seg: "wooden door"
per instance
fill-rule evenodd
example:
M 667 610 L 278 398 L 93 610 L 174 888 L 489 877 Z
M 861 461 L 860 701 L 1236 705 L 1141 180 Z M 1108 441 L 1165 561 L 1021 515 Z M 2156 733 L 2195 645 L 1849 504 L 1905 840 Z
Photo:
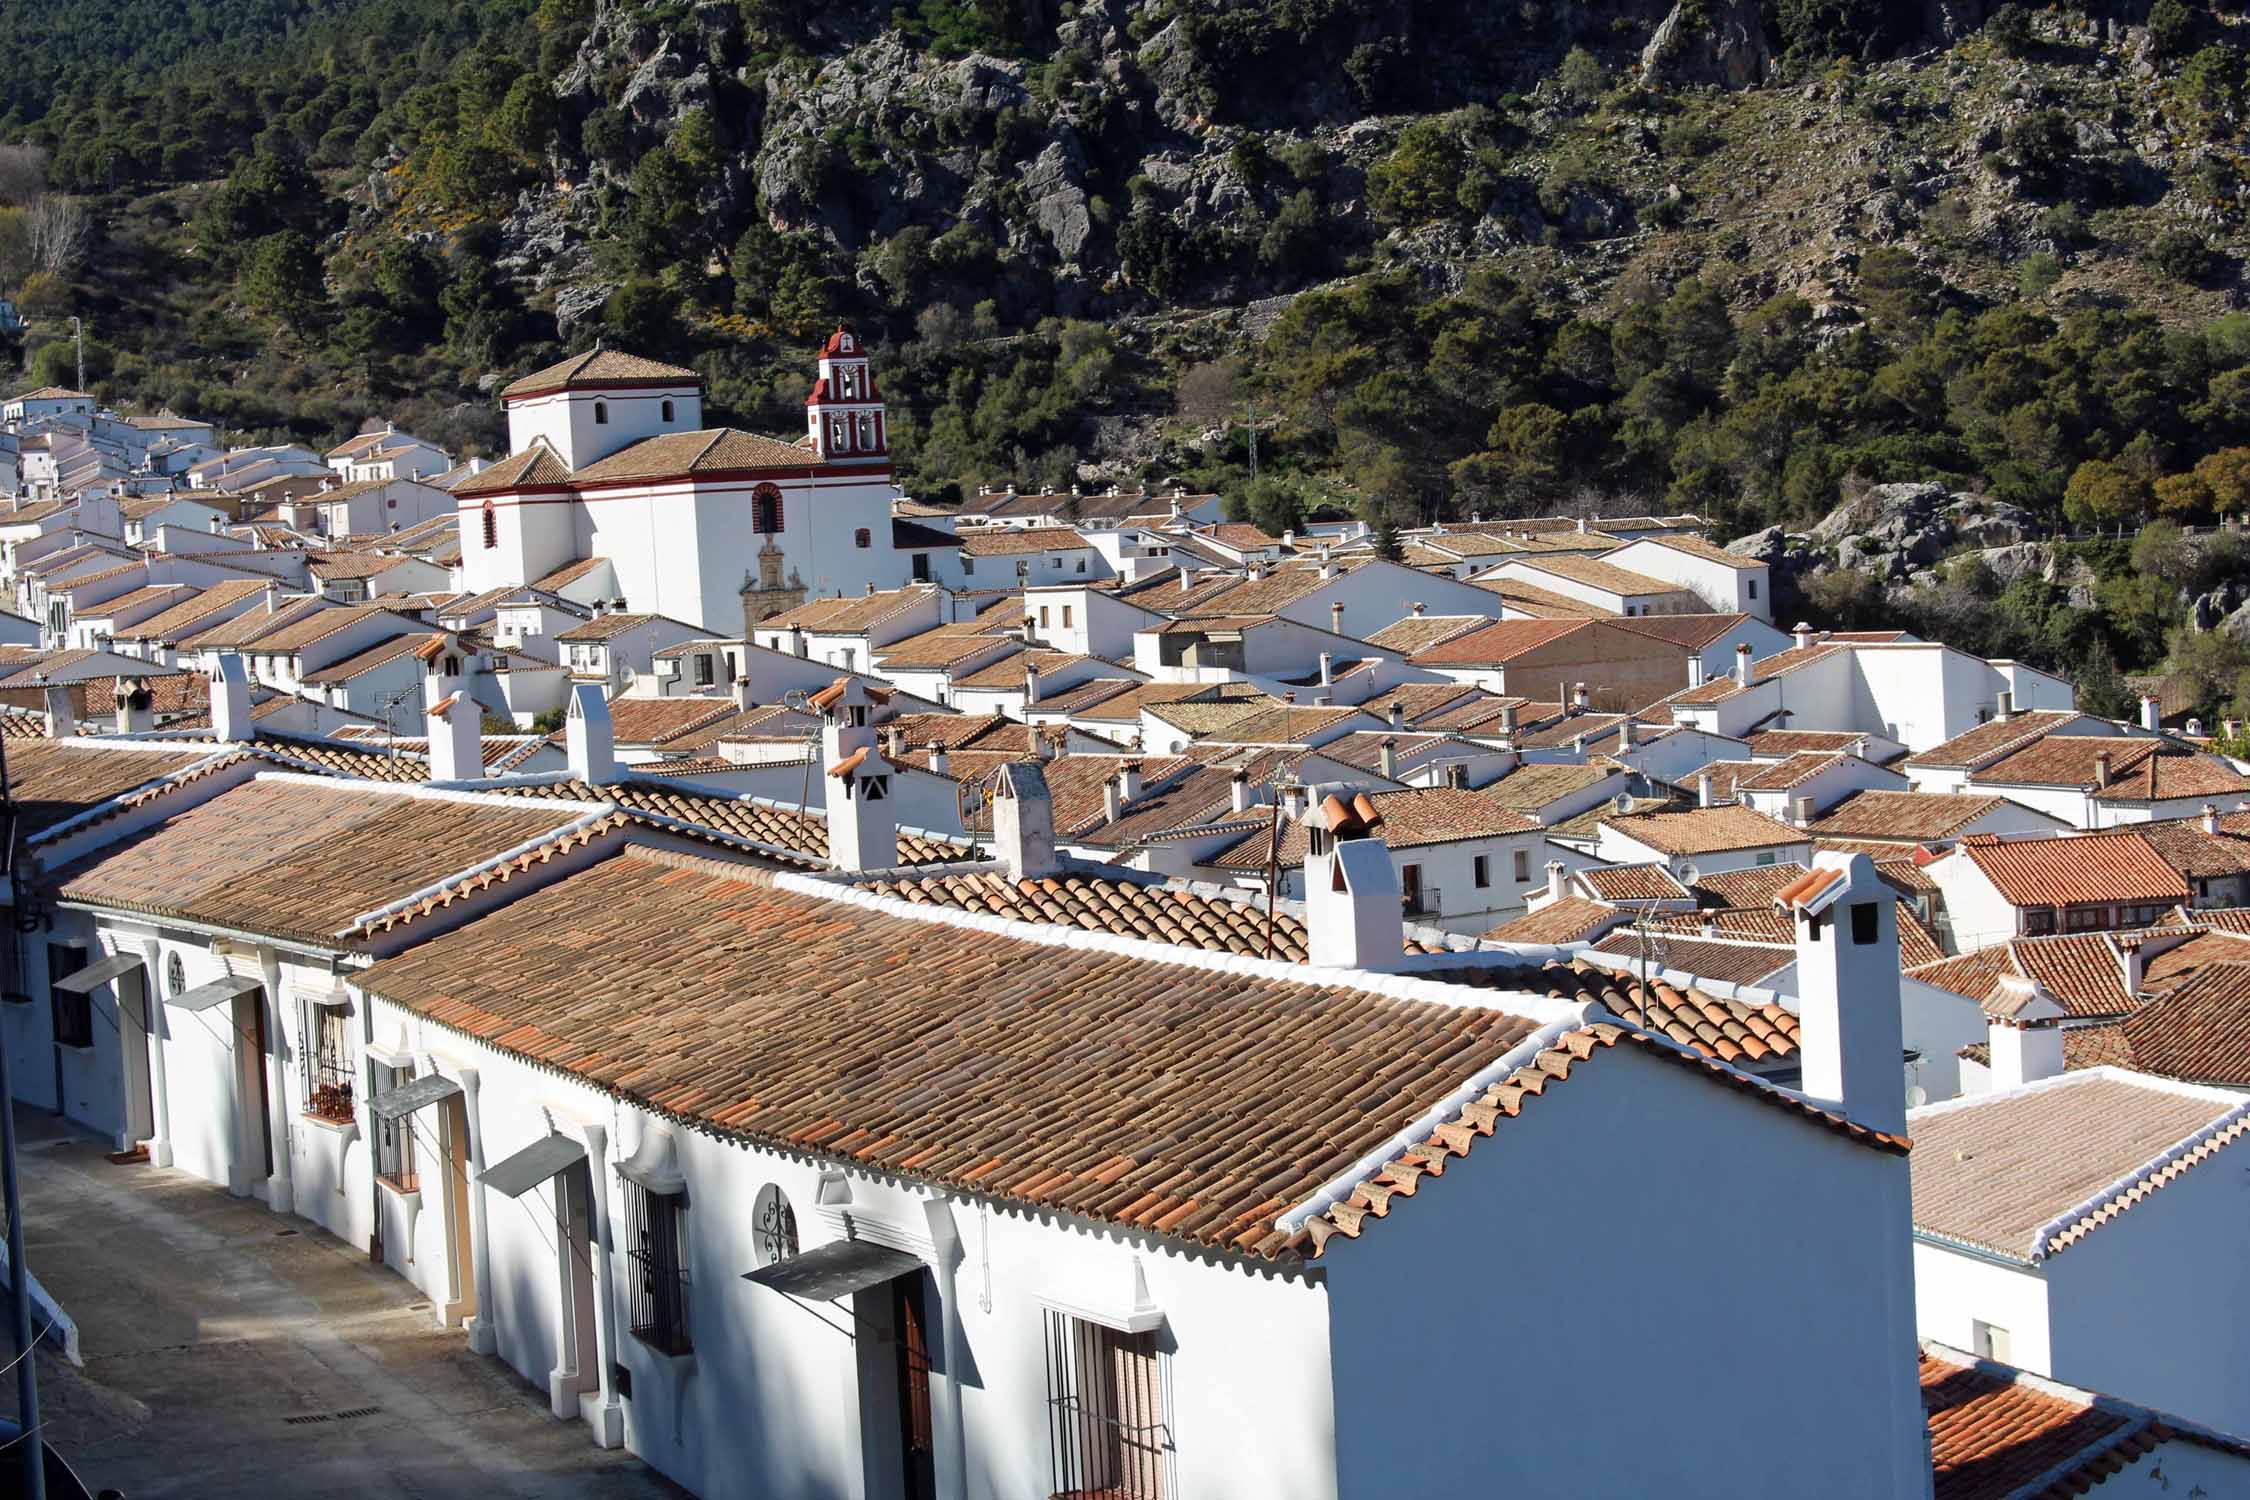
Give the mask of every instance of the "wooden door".
M 901 1448 L 904 1468 L 902 1493 L 905 1500 L 935 1500 L 934 1444 L 930 1400 L 929 1333 L 925 1311 L 924 1274 L 917 1273 L 892 1280 Z

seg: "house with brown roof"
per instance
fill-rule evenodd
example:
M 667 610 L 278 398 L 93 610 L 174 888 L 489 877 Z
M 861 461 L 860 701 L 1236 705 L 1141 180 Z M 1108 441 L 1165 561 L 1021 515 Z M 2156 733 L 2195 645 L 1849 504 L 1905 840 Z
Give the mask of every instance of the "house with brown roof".
M 1970 790 L 1998 793 L 2080 828 L 2102 829 L 2197 815 L 2206 805 L 2228 813 L 2250 806 L 2250 782 L 2226 758 L 2142 733 L 2116 739 L 2079 734 L 2051 734 L 1968 773 Z
M 2240 1257 L 2240 1183 L 2250 1164 L 2250 1105 L 2239 1092 L 2179 1083 L 2111 1067 L 2094 1067 L 1912 1111 L 1915 1295 L 1919 1333 L 2044 1376 L 2104 1390 L 2230 1431 L 2250 1430 L 2250 1365 L 2241 1356 L 2243 1300 L 2250 1290 Z
M 973 615 L 967 604 L 957 607 L 952 591 L 924 583 L 884 591 L 870 590 L 857 596 L 816 598 L 751 625 L 750 638 L 757 645 L 849 670 L 871 670 L 882 648 Z
M 1700 537 L 1684 533 L 1669 533 L 1627 542 L 1599 557 L 1605 564 L 1685 589 L 1696 597 L 1704 608 L 1718 613 L 1741 613 L 1769 623 L 1773 618 L 1770 566 L 1765 562 L 1738 556 Z
M 1550 554 L 1511 558 L 1485 571 L 1479 577 L 1522 584 L 1578 600 L 1615 617 L 1712 612 L 1714 606 L 1692 590 L 1664 578 L 1653 577 L 1599 558 L 1576 553 Z
M 1941 850 L 1975 834 L 2016 835 L 2061 833 L 2070 825 L 1997 794 L 1966 795 L 1874 788 L 1857 792 L 1834 805 L 1809 825 L 1808 832 L 1823 840 L 1843 839 Z
M 611 695 L 620 695 L 642 678 L 655 676 L 655 658 L 657 651 L 703 637 L 704 633 L 689 623 L 658 614 L 608 610 L 560 632 L 554 638 L 573 682 L 597 682 Z
M 1685 883 L 1719 871 L 1790 862 L 1810 863 L 1814 847 L 1807 831 L 1740 805 L 1717 805 L 1684 810 L 1613 813 L 1600 819 L 1596 852 L 1603 861 L 1615 864 L 1663 864 Z
M 1568 703 L 1583 683 L 1591 706 L 1613 712 L 1636 710 L 1676 690 L 1688 680 L 1679 648 L 1608 620 L 1500 620 L 1477 630 L 1457 634 L 1415 652 L 1406 659 L 1410 667 L 1503 694 Z
M 1965 952 L 2017 937 L 2146 927 L 2192 897 L 2185 879 L 2138 831 L 2123 830 L 2049 837 L 2000 838 L 1980 835 L 1964 839 L 1944 855 L 1923 862 L 1923 872 L 1939 887 L 1954 944 Z

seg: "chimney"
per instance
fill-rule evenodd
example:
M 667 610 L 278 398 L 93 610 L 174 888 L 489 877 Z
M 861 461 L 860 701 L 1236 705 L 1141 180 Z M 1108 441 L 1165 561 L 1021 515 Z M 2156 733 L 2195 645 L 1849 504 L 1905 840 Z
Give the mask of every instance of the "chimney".
M 1192 576 L 1183 565 L 1179 570 L 1180 582 L 1180 592 L 1184 595 L 1192 591 L 1193 585 Z M 1338 606 L 1339 611 L 1342 606 Z
M 1123 810 L 1123 797 L 1119 786 L 1120 777 L 1113 776 L 1104 780 L 1103 787 L 1105 824 L 1114 824 L 1121 818 Z
M 439 637 L 432 643 L 440 648 L 425 655 L 425 710 L 430 778 L 434 781 L 456 781 L 482 778 L 484 769 L 481 752 L 481 712 L 474 696 L 475 660 L 456 643 Z
M 883 735 L 884 755 L 889 759 L 896 761 L 903 758 L 906 750 L 904 728 L 895 721 L 885 727 Z
M 1333 652 L 1323 651 L 1318 654 L 1320 685 L 1331 686 L 1333 682 Z
M 1304 815 L 1306 804 L 1306 789 L 1299 783 L 1281 788 L 1282 809 L 1284 816 L 1292 820 L 1301 820 Z
M 1571 707 L 1574 712 L 1585 712 L 1589 705 L 1589 697 L 1587 684 L 1582 681 L 1573 684 Z
M 1900 972 L 1895 899 L 1866 855 L 1823 851 L 1813 855 L 1812 869 L 1775 893 L 1774 904 L 1790 916 L 1795 936 L 1803 1093 L 1815 1099 L 1838 1104 L 1851 1120 L 1879 1131 L 1902 1135 L 1905 1121 Z
M 145 680 L 122 678 L 117 681 L 116 710 L 117 733 L 130 735 L 144 733 L 154 729 L 153 692 Z M 2212 821 L 2215 826 L 2215 811 L 2207 809 L 2212 815 Z
M 2013 690 L 2002 689 L 1997 695 L 1996 704 L 1996 719 L 2005 722 L 2016 716 Z
M 891 767 L 877 749 L 871 720 L 875 701 L 863 684 L 845 677 L 813 698 L 823 717 L 823 767 L 830 784 L 826 799 L 829 862 L 842 872 L 889 868 L 898 865 L 897 837 L 891 797 Z
M 1412 616 L 1418 618 L 1425 617 L 1427 612 L 1426 602 L 1416 600 L 1412 605 L 1411 610 Z
M 733 696 L 739 710 L 746 711 L 756 706 L 751 677 L 746 667 L 735 674 L 733 685 Z
M 1635 722 L 1631 715 L 1627 713 L 1618 723 L 1619 748 L 1621 752 L 1632 750 L 1635 746 L 1635 737 L 1636 729 Z
M 1801 650 L 1809 648 L 1814 642 L 1814 632 L 1809 623 L 1800 621 L 1792 630 L 1794 649 Z
M 1558 860 L 1549 860 L 1546 865 L 1547 884 L 1546 888 L 1547 898 L 1551 901 L 1562 900 L 1567 893 L 1567 873 L 1565 864 Z
M 2137 935 L 2119 937 L 2115 941 L 2120 957 L 2121 979 L 2126 995 L 2137 998 L 2145 980 L 2145 957 L 2142 937 Z
M 51 738 L 64 738 L 75 734 L 77 726 L 70 688 L 68 684 L 48 683 L 43 690 L 43 701 L 46 734 Z
M 567 758 L 573 779 L 598 788 L 618 781 L 611 714 L 599 683 L 580 683 L 572 685 L 565 726 Z
M 1581 517 L 1576 519 L 1576 531 L 1580 534 L 1587 534 L 1590 530 L 1589 520 L 1585 517 Z
M 1749 687 L 1752 677 L 1752 648 L 1747 642 L 1737 645 L 1734 678 L 1737 685 L 1741 687 Z
M 996 853 L 1016 880 L 1039 879 L 1055 874 L 1061 867 L 1056 853 L 1050 793 L 1037 762 L 1010 762 L 1000 767 L 993 790 L 993 829 Z
M 1330 794 L 1304 816 L 1309 837 L 1304 872 L 1309 960 L 1314 966 L 1380 970 L 1400 968 L 1403 956 L 1402 893 L 1398 874 L 1381 833 L 1381 817 L 1365 794 L 1354 795 L 1348 803 L 1340 794 Z
M 1380 773 L 1385 779 L 1397 781 L 1397 740 L 1393 737 L 1387 736 L 1380 743 Z
M 1706 674 L 1705 665 L 1700 655 L 1691 653 L 1687 658 L 1687 686 L 1691 689 L 1704 685 Z
M 2141 728 L 2152 733 L 2160 731 L 2161 727 L 2160 701 L 2156 696 L 2143 694 L 2139 700 L 2139 720 Z
M 2065 1067 L 2062 1024 L 2065 1011 L 2036 980 L 2005 973 L 1985 1001 L 1992 1092 L 2001 1092 L 2062 1074 Z
M 1026 708 L 1036 704 L 1040 701 L 1040 671 L 1035 663 L 1027 660 L 1024 669 L 1024 687 Z
M 928 747 L 928 760 L 929 768 L 934 774 L 950 776 L 950 758 L 948 746 L 942 741 L 932 741 Z M 1033 741 L 1035 745 L 1042 743 L 1035 736 Z
M 2201 808 L 2202 829 L 2208 835 L 2217 835 L 2220 831 L 2218 811 L 2214 804 L 2207 803 Z
M 1513 736 L 1518 730 L 1518 707 L 1513 702 L 1502 706 L 1499 712 L 1498 723 L 1499 732 L 1506 736 Z
M 1393 699 L 1388 706 L 1386 717 L 1390 729 L 1395 732 L 1404 730 L 1404 714 L 1402 700 Z
M 219 655 L 211 677 L 211 716 L 215 738 L 228 743 L 247 743 L 255 736 L 251 720 L 250 685 L 244 661 L 239 652 L 226 652 Z
M 1136 759 L 1127 759 L 1120 764 L 1117 777 L 1123 799 L 1128 802 L 1139 799 L 1143 793 L 1142 772 L 1142 762 Z
M 2104 749 L 2095 755 L 2095 784 L 2098 789 L 2105 789 L 2110 785 L 2112 770 L 2112 753 Z
M 1815 800 L 1809 796 L 1800 796 L 1791 799 L 1793 816 L 1791 820 L 1797 827 L 1802 828 L 1809 826 L 1815 816 Z
M 1344 628 L 1345 605 L 1340 600 L 1332 603 L 1330 607 L 1331 617 L 1331 630 L 1333 634 L 1341 635 L 1345 633 Z

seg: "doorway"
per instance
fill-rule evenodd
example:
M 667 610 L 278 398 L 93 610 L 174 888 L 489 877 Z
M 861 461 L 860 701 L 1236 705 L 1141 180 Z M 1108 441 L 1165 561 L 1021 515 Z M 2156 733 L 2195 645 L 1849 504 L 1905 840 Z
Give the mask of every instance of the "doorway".
M 575 1399 L 566 1410 L 562 1397 L 571 1392 L 580 1396 L 599 1387 L 599 1353 L 595 1325 L 594 1237 L 592 1231 L 592 1181 L 588 1165 L 582 1157 L 555 1175 L 558 1238 L 562 1279 L 562 1345 L 558 1365 L 565 1374 L 551 1393 L 558 1415 L 572 1418 L 581 1415 Z
M 448 1271 L 448 1292 L 442 1321 L 450 1327 L 478 1313 L 471 1260 L 472 1248 L 469 1197 L 469 1138 L 464 1097 L 457 1094 L 442 1101 L 438 1110 L 438 1124 L 444 1164 L 444 1202 Z
M 273 1150 L 267 1068 L 265 1062 L 269 1039 L 263 987 L 238 995 L 231 1003 L 236 1082 L 238 1160 L 242 1176 L 248 1179 L 237 1192 L 241 1196 L 262 1196 L 273 1173 Z
M 929 1277 L 923 1270 L 891 1280 L 895 1367 L 903 1500 L 936 1500 L 934 1444 L 930 1397 L 930 1336 L 925 1287 Z
M 157 1005 L 152 977 L 145 965 L 117 980 L 124 1098 L 123 1138 L 119 1143 L 120 1151 L 134 1151 L 156 1135 L 151 1048 L 162 1044 L 156 1038 Z

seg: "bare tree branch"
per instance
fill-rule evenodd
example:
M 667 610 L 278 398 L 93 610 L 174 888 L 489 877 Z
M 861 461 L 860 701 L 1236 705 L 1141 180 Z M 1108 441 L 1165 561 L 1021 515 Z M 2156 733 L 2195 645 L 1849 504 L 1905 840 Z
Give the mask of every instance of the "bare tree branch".
M 28 228 L 33 262 L 39 269 L 58 276 L 66 275 L 83 259 L 91 243 L 92 223 L 80 199 L 49 194 L 39 198 L 28 210 Z

